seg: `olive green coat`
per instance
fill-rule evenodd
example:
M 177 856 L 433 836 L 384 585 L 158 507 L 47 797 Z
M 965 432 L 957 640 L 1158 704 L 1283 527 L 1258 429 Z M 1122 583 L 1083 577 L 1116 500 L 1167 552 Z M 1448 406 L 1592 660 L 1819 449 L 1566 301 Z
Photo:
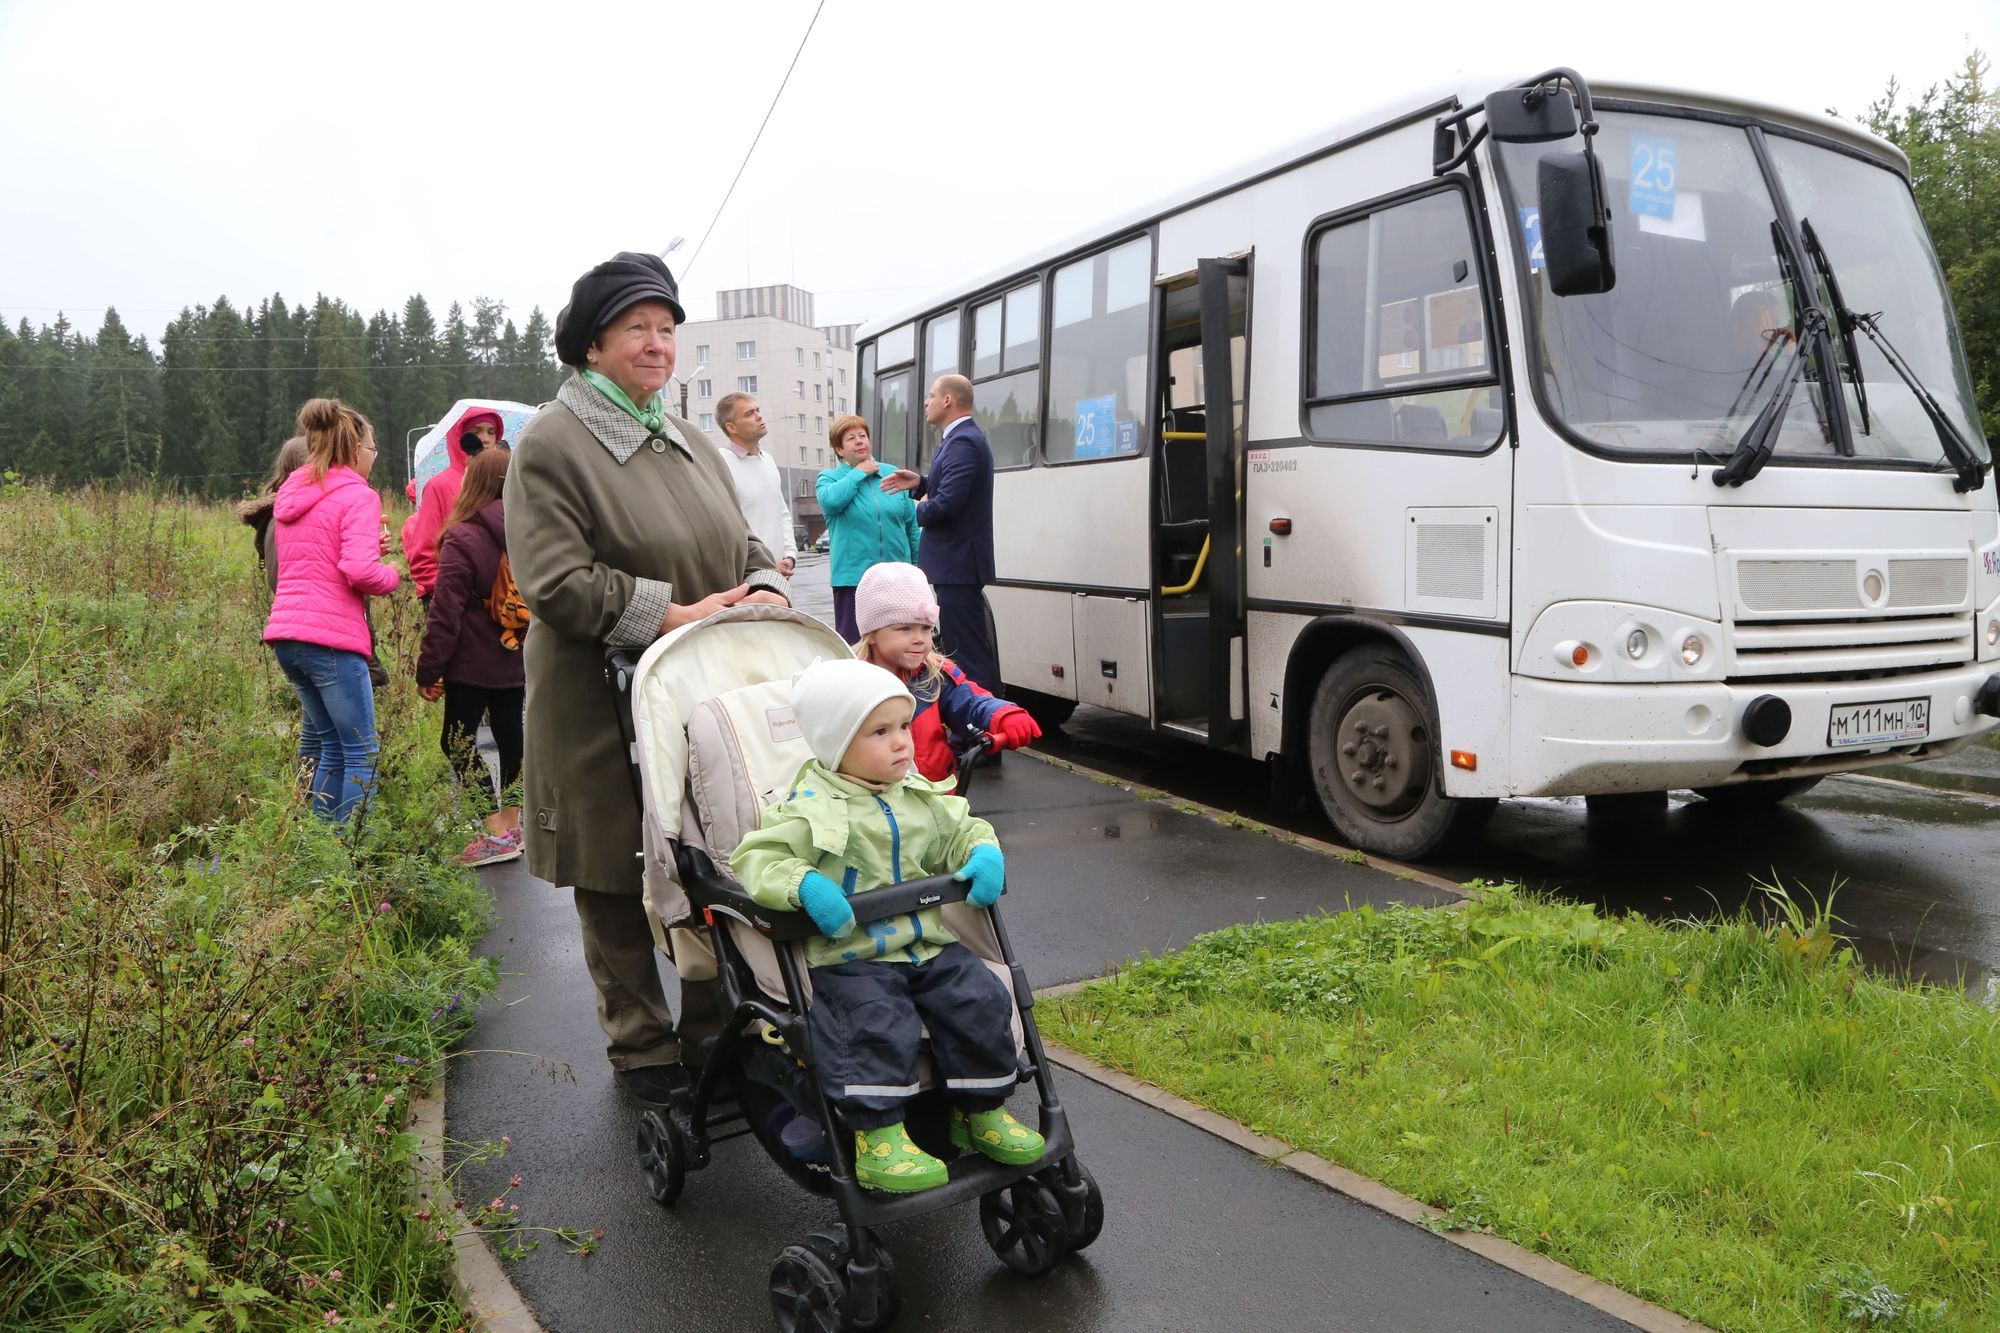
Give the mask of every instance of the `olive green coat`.
M 659 636 L 669 601 L 687 604 L 744 583 L 788 591 L 769 551 L 748 532 L 725 464 L 710 441 L 686 421 L 669 415 L 665 438 L 652 434 L 574 376 L 530 421 L 515 444 L 504 493 L 510 566 L 534 623 L 525 641 L 526 717 L 523 771 L 527 862 L 532 874 L 558 885 L 636 895 L 641 891 L 640 818 L 617 713 L 624 703 L 605 675 L 608 648 L 643 649 Z

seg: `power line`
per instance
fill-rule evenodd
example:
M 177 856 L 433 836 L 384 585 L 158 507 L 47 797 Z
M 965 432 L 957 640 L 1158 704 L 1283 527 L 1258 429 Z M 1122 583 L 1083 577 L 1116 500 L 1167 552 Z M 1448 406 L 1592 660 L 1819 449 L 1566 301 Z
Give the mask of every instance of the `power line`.
M 681 281 L 685 282 L 742 176 L 767 125 L 779 102 L 824 6 L 825 0 L 820 0 L 813 15 L 757 132 L 711 221 L 681 274 Z
M 193 372 L 198 371 L 291 373 L 314 374 L 341 372 L 370 372 L 386 370 L 454 370 L 531 368 L 552 371 L 560 368 L 557 362 L 401 363 L 347 366 L 305 365 L 249 366 L 167 365 L 156 363 L 117 365 L 98 362 L 88 366 L 67 364 L 51 365 L 0 366 L 0 374 L 31 370 L 48 373 L 74 372 L 86 375 L 99 372 Z

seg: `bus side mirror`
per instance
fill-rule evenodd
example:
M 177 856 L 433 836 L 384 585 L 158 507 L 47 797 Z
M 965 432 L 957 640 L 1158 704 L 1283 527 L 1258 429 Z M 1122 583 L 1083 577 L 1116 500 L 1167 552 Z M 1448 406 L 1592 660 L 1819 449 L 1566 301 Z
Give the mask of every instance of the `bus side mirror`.
M 1579 126 L 1575 103 L 1567 93 L 1551 86 L 1539 84 L 1531 87 L 1505 89 L 1487 96 L 1483 106 L 1486 123 L 1494 140 L 1503 143 L 1534 143 L 1558 141 L 1574 135 Z
M 1609 292 L 1615 284 L 1609 216 L 1601 167 L 1594 154 L 1587 149 L 1574 153 L 1549 153 L 1538 163 L 1538 194 L 1543 257 L 1551 291 L 1558 297 Z

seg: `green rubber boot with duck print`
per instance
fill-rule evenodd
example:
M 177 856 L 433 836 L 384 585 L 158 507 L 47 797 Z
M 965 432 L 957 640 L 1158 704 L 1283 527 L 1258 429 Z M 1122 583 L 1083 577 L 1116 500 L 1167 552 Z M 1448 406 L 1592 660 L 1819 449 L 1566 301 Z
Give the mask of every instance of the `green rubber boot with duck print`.
M 911 1140 L 903 1123 L 899 1122 L 879 1129 L 855 1131 L 856 1180 L 864 1187 L 886 1192 L 916 1193 L 945 1184 L 949 1178 L 946 1163 L 926 1152 Z

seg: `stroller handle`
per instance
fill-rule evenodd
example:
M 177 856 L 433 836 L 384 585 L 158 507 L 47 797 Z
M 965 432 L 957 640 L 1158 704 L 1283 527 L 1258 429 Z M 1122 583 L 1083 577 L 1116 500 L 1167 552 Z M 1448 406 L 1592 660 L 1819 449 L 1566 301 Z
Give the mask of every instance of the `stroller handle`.
M 717 868 L 704 850 L 682 845 L 676 855 L 682 882 L 695 906 L 717 910 L 742 920 L 774 941 L 785 942 L 813 939 L 821 933 L 804 911 L 773 910 L 755 901 Z M 858 925 L 965 899 L 971 885 L 947 875 L 935 875 L 864 892 L 849 899 Z

